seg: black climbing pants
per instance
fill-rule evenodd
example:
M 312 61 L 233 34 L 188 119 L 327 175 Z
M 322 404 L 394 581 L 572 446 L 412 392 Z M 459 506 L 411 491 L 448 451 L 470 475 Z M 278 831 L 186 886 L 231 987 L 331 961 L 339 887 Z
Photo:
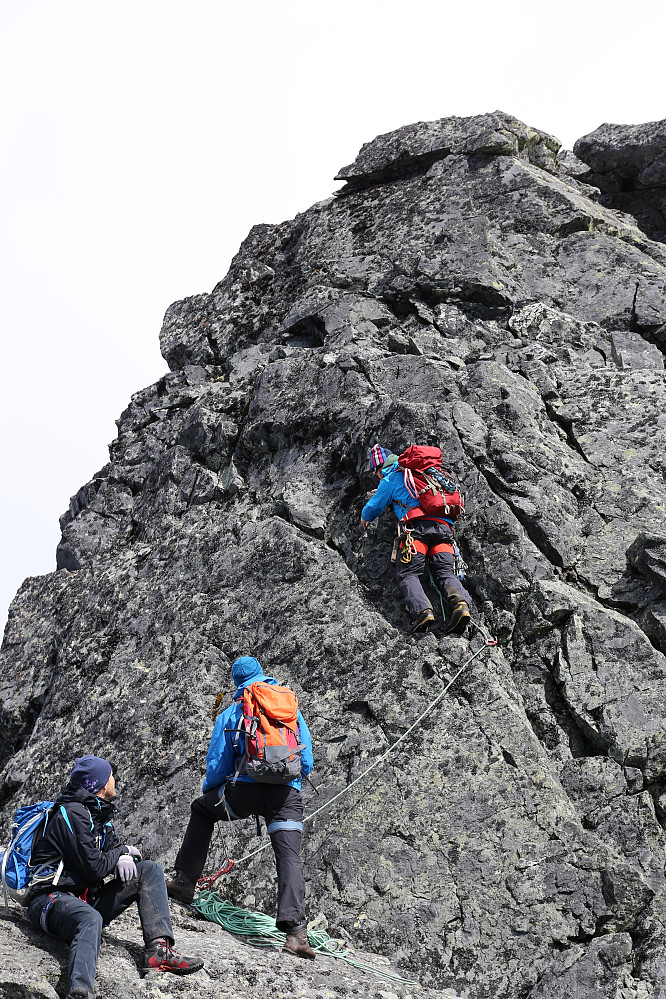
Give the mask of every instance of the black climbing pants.
M 158 863 L 151 861 L 137 861 L 137 878 L 124 882 L 117 878 L 105 885 L 87 902 L 72 894 L 59 892 L 44 893 L 31 898 L 28 911 L 31 922 L 35 929 L 41 929 L 70 944 L 68 971 L 67 995 L 77 988 L 94 995 L 94 984 L 103 928 L 136 901 L 145 944 L 159 938 L 167 938 L 174 942 L 163 870 Z
M 454 555 L 449 552 L 442 552 L 429 556 L 422 552 L 408 549 L 406 535 L 403 535 L 396 559 L 396 577 L 409 613 L 414 618 L 427 608 L 431 608 L 431 603 L 424 591 L 420 577 L 424 571 L 428 562 L 436 585 L 441 592 L 450 611 L 460 600 L 471 604 L 471 597 L 454 572 Z M 418 518 L 408 522 L 409 529 L 413 538 L 431 548 L 437 544 L 453 542 L 453 532 L 449 524 Z
M 265 818 L 275 857 L 278 881 L 277 928 L 284 931 L 305 926 L 305 885 L 300 852 L 302 835 L 303 807 L 300 791 L 290 786 L 265 784 L 239 780 L 234 784 L 229 782 L 202 795 L 192 802 L 190 818 L 181 847 L 176 857 L 175 868 L 196 883 L 203 871 L 215 823 L 257 815 Z

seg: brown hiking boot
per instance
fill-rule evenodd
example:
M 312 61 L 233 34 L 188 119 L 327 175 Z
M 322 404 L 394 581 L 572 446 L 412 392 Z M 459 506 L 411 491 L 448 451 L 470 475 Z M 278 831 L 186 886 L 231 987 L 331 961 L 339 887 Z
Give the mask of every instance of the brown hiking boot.
M 435 621 L 435 617 L 432 608 L 428 607 L 415 616 L 413 623 L 412 632 L 428 629 Z
M 310 946 L 308 939 L 306 926 L 299 929 L 293 929 L 287 932 L 286 940 L 283 946 L 282 951 L 297 957 L 314 960 L 316 955 L 314 950 Z
M 183 904 L 188 905 L 192 903 L 195 892 L 195 883 L 187 875 L 182 872 L 177 871 L 174 879 L 167 879 L 166 884 L 167 892 L 169 897 Z
M 468 605 L 465 601 L 459 601 L 454 607 L 451 613 L 447 629 L 447 634 L 454 634 L 462 636 L 470 620 L 470 613 Z

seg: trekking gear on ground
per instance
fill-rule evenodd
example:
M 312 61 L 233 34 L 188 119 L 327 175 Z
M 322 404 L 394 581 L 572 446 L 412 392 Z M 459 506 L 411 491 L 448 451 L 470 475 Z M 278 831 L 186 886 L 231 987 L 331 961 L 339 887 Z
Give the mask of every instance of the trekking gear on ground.
M 56 885 L 63 870 L 63 862 L 61 857 L 56 857 L 34 867 L 30 866 L 33 845 L 37 837 L 46 827 L 54 801 L 41 801 L 34 804 L 21 807 L 15 812 L 10 843 L 0 855 L 1 861 L 0 873 L 6 908 L 9 897 L 23 905 L 27 905 L 30 888 L 39 883 Z
M 237 753 L 240 734 L 244 735 L 245 749 L 239 760 L 233 783 L 240 773 L 260 783 L 283 784 L 301 777 L 301 759 L 300 754 L 304 747 L 299 741 L 298 712 L 298 699 L 290 688 L 258 681 L 244 688 L 242 700 L 242 715 L 239 727 L 235 731 L 234 747 Z
M 201 969 L 204 962 L 198 958 L 186 956 L 175 951 L 171 943 L 165 938 L 160 938 L 150 942 L 146 947 L 143 964 L 144 970 L 159 970 L 171 972 L 180 975 L 190 974 Z
M 166 880 L 167 893 L 169 897 L 183 904 L 188 905 L 192 903 L 195 892 L 195 882 L 182 872 L 177 871 L 174 878 Z
M 119 859 L 115 868 L 117 876 L 125 883 L 136 878 L 137 876 L 137 870 L 133 857 L 127 854 L 123 854 Z
M 411 631 L 412 633 L 419 630 L 425 630 L 435 623 L 435 618 L 432 607 L 426 608 L 417 615 L 414 621 Z
M 405 486 L 410 494 L 418 503 L 425 515 L 443 515 L 456 520 L 464 511 L 464 500 L 459 486 L 451 476 L 442 466 L 442 454 L 440 448 L 428 446 L 412 445 L 398 457 L 398 467 L 404 471 Z
M 462 635 L 464 632 L 470 620 L 470 613 L 469 608 L 466 602 L 462 601 L 456 604 L 451 613 L 448 623 L 447 630 L 447 634 L 451 634 Z
M 309 944 L 306 926 L 301 928 L 287 931 L 287 936 L 282 951 L 293 956 L 314 960 L 316 956 L 315 952 Z

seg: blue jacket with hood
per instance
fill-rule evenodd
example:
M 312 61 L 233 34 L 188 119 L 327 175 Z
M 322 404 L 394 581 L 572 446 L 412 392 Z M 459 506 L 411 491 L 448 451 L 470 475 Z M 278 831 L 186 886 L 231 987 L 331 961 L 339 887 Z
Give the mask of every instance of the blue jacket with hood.
M 361 517 L 365 522 L 370 522 L 383 513 L 387 506 L 392 502 L 394 511 L 398 520 L 402 520 L 409 509 L 420 506 L 418 502 L 407 490 L 404 480 L 404 472 L 394 463 L 385 471 L 377 489 L 374 494 L 361 510 Z
M 242 716 L 242 705 L 235 702 L 242 697 L 244 688 L 256 682 L 261 682 L 277 685 L 277 679 L 265 676 L 259 666 L 259 671 L 239 684 L 234 694 L 234 702 L 216 719 L 207 756 L 207 769 L 202 789 L 204 793 L 224 784 L 229 778 L 234 776 L 238 760 L 238 753 L 244 753 L 244 734 L 240 735 L 236 754 L 234 750 L 235 731 L 227 731 L 238 729 Z M 301 753 L 301 772 L 305 778 L 313 769 L 313 759 L 311 735 L 299 709 L 297 716 L 299 731 L 299 741 L 304 747 Z M 282 786 L 291 786 L 300 791 L 302 780 L 296 779 Z M 255 782 L 251 777 L 238 774 L 237 781 Z

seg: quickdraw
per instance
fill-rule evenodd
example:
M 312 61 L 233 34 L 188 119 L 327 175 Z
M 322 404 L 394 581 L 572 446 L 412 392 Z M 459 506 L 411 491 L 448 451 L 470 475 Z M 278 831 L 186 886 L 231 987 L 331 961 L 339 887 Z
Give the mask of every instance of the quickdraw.
M 408 527 L 404 531 L 404 536 L 400 546 L 401 554 L 401 561 L 405 564 L 411 563 L 413 556 L 417 550 L 415 545 L 412 532 Z
M 225 858 L 223 865 L 220 869 L 211 875 L 200 878 L 196 883 L 197 890 L 201 892 L 212 890 L 212 885 L 222 876 L 230 872 L 235 865 L 235 861 L 229 858 Z

